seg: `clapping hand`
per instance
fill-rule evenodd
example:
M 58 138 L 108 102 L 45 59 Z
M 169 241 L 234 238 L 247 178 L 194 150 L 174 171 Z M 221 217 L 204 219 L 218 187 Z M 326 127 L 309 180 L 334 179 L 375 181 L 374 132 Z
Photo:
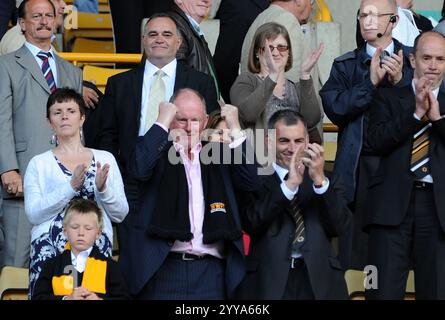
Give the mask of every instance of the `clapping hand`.
M 380 65 L 380 56 L 383 51 L 383 49 L 379 47 L 378 47 L 371 60 L 370 71 L 370 79 L 373 85 L 376 87 L 380 84 L 384 77 L 387 71 L 382 67 Z
M 85 175 L 87 168 L 84 164 L 79 164 L 75 169 L 72 175 L 70 183 L 72 187 L 75 191 L 79 191 L 83 185 L 85 180 Z
M 289 166 L 288 178 L 285 182 L 286 186 L 292 191 L 295 191 L 298 186 L 302 183 L 304 175 L 305 167 L 301 160 L 300 156 L 298 151 L 295 151 L 292 156 L 291 159 Z
M 95 180 L 96 186 L 99 192 L 103 192 L 104 191 L 106 187 L 106 183 L 109 171 L 110 165 L 108 164 L 106 164 L 102 167 L 100 162 L 98 160 L 97 164 L 97 168 Z
M 432 81 L 424 77 L 419 78 L 421 79 L 414 79 L 414 83 L 416 92 L 415 99 L 416 105 L 415 112 L 418 118 L 421 119 L 430 111 L 430 103 L 429 94 L 431 91 Z
M 284 70 L 285 64 L 281 65 L 281 66 L 277 64 L 277 63 L 273 58 L 272 52 L 271 51 L 269 47 L 270 43 L 266 38 L 264 49 L 261 51 L 264 56 L 265 61 L 267 69 L 269 76 L 273 81 L 277 82 L 278 76 L 281 74 L 285 75 L 284 74 Z
M 303 164 L 308 168 L 308 173 L 315 185 L 321 185 L 325 179 L 324 170 L 324 162 L 325 164 L 324 155 L 324 149 L 320 144 L 312 143 L 307 145 L 306 154 L 302 159 Z
M 403 66 L 403 51 L 399 50 L 398 54 L 394 54 L 394 53 L 389 56 L 385 56 L 382 62 L 382 68 L 386 70 L 388 77 L 389 82 L 393 85 L 397 84 L 402 78 L 403 74 L 402 72 Z
M 311 52 L 304 61 L 301 66 L 300 77 L 301 79 L 306 80 L 310 78 L 310 75 L 311 71 L 321 55 L 325 47 L 324 43 L 320 43 L 319 47 Z

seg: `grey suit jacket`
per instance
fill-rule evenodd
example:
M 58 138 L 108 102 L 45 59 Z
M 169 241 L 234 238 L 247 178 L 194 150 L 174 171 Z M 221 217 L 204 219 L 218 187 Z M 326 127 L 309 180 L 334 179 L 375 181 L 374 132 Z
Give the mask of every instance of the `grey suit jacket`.
M 16 51 L 0 57 L 0 149 L 0 174 L 12 170 L 18 170 L 23 177 L 29 161 L 32 157 L 51 148 L 50 142 L 52 133 L 46 118 L 46 103 L 51 91 L 36 60 L 27 47 L 23 46 Z M 81 70 L 55 55 L 58 80 L 57 87 L 70 87 L 82 93 L 82 74 Z M 9 197 L 2 190 L 3 199 Z

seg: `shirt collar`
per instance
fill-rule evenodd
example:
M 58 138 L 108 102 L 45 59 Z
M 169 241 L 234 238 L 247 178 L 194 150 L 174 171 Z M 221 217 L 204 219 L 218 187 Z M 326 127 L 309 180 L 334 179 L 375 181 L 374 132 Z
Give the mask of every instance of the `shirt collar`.
M 173 60 L 162 68 L 161 69 L 168 77 L 173 78 L 175 77 L 177 65 L 177 61 L 178 60 L 174 59 Z M 150 76 L 154 76 L 154 75 L 159 69 L 158 67 L 154 65 L 147 59 L 146 61 L 145 68 L 145 73 Z
M 275 171 L 278 175 L 281 181 L 284 181 L 285 176 L 288 174 L 289 170 L 282 167 L 277 164 L 278 163 L 273 162 L 272 165 Z
M 37 54 L 41 51 L 47 52 L 46 51 L 32 44 L 27 41 L 25 41 L 25 45 L 30 51 L 34 57 L 37 57 Z M 50 49 L 48 52 L 50 52 L 52 56 L 53 59 L 54 57 L 54 51 L 52 45 Z
M 176 151 L 183 155 L 185 155 L 185 150 L 184 146 L 178 143 L 174 142 L 173 143 Z M 192 146 L 191 153 L 193 153 L 195 155 L 199 154 L 202 148 L 202 143 L 200 142 L 193 147 Z
M 195 30 L 199 35 L 203 35 L 202 31 L 201 30 L 198 22 L 191 16 L 187 14 L 186 15 L 189 20 L 191 24 Z
M 378 48 L 374 47 L 367 42 L 366 45 L 366 52 L 368 55 L 368 56 L 372 58 L 374 55 L 377 49 Z M 392 40 L 391 43 L 383 50 L 391 54 L 394 53 L 394 43 Z
M 71 250 L 71 258 L 72 264 L 78 272 L 82 272 L 85 270 L 87 258 L 88 258 L 93 248 L 94 247 L 90 247 L 90 248 L 84 251 L 79 252 L 77 258 Z
M 433 90 L 432 91 L 432 92 L 436 99 L 437 99 L 439 93 L 440 85 L 439 87 Z M 414 94 L 416 94 L 414 79 L 413 79 L 411 83 L 411 84 Z

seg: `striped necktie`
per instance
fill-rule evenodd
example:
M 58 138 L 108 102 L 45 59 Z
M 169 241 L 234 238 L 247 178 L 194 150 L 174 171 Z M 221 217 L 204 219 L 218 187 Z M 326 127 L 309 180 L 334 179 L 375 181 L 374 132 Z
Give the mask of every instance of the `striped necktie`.
M 159 104 L 165 100 L 166 89 L 164 82 L 162 78 L 166 75 L 164 71 L 159 70 L 154 74 L 155 78 L 151 85 L 146 113 L 145 128 L 145 132 L 147 132 L 157 119 L 159 112 Z
M 41 67 L 42 71 L 43 74 L 48 84 L 50 91 L 53 92 L 56 90 L 56 86 L 53 74 L 50 67 L 49 62 L 49 58 L 52 57 L 51 53 L 49 52 L 40 51 L 37 55 L 42 61 L 43 62 Z
M 297 246 L 303 242 L 304 242 L 305 238 L 305 229 L 303 215 L 301 211 L 301 202 L 298 198 L 298 195 L 294 195 L 296 196 L 292 199 L 290 206 L 291 211 L 296 224 L 295 234 L 294 239 L 292 243 L 293 247 Z M 287 180 L 289 174 L 287 173 L 284 178 L 284 180 Z
M 304 222 L 303 215 L 301 211 L 301 204 L 297 196 L 295 196 L 291 203 L 291 210 L 296 224 L 295 235 L 294 239 L 292 244 L 295 246 L 301 244 L 305 239 L 305 227 Z
M 421 179 L 430 174 L 429 157 L 429 149 L 430 139 L 431 123 L 425 116 L 422 120 L 422 122 L 414 136 L 410 165 L 410 170 L 413 172 L 417 179 Z

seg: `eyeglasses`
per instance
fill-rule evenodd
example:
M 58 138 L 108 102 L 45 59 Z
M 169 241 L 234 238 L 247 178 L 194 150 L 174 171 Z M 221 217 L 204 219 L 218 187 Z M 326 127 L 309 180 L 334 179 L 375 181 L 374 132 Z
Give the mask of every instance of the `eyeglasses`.
M 395 14 L 393 13 L 384 13 L 380 14 L 372 12 L 368 13 L 362 13 L 358 14 L 357 18 L 358 20 L 365 19 L 370 16 L 371 18 L 376 19 L 374 18 L 379 18 L 383 16 L 390 16 Z
M 273 52 L 275 48 L 276 49 L 280 52 L 284 52 L 288 51 L 289 47 L 290 46 L 284 45 L 276 45 L 278 46 L 269 45 L 269 48 L 271 52 Z M 265 49 L 265 47 L 262 47 L 263 52 Z

